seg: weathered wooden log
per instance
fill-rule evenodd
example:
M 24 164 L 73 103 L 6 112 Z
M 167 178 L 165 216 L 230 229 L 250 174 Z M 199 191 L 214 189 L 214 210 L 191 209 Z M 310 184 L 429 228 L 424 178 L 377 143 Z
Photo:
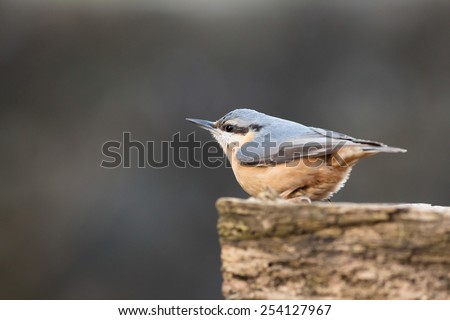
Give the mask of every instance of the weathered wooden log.
M 223 293 L 226 299 L 450 299 L 450 208 L 419 204 L 374 204 L 332 203 L 292 204 L 282 200 L 264 201 L 253 199 L 246 200 L 230 198 L 220 198 L 216 205 L 219 212 L 218 231 L 220 236 L 223 280 Z

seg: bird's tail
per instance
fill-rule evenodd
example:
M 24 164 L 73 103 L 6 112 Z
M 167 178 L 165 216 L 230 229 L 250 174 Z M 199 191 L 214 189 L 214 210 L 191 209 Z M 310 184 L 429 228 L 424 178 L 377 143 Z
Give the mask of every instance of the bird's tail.
M 391 147 L 386 145 L 365 145 L 367 146 L 362 146 L 362 150 L 365 152 L 374 153 L 382 152 L 391 153 L 404 153 L 408 151 L 405 149 L 395 147 Z

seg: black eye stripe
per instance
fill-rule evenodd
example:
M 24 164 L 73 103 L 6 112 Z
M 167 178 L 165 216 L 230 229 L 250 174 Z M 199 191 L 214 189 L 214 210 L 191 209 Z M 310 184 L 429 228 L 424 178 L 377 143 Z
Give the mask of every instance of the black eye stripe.
M 256 124 L 251 124 L 249 127 L 254 131 L 259 132 L 263 126 Z
M 220 125 L 220 129 L 224 131 L 229 132 L 241 134 L 247 134 L 250 129 L 256 132 L 259 132 L 263 127 L 263 126 L 256 124 L 251 124 L 248 128 L 244 127 L 240 127 L 236 125 L 223 123 Z
M 246 134 L 249 130 L 248 128 L 240 127 L 236 125 L 228 124 L 224 124 L 220 127 L 222 131 L 229 132 L 240 134 Z
M 235 127 L 234 132 L 235 133 L 241 134 L 245 134 L 250 130 L 247 128 L 239 127 Z

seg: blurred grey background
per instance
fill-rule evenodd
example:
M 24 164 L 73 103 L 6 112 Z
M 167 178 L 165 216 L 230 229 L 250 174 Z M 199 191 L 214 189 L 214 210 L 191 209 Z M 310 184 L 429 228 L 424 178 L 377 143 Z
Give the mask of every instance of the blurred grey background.
M 186 117 L 216 119 L 238 106 L 250 107 L 266 113 L 407 149 L 407 154 L 384 154 L 364 160 L 356 166 L 346 186 L 332 201 L 377 202 L 422 202 L 450 206 L 450 142 L 450 3 L 434 1 L 302 1 L 275 0 L 255 1 L 181 0 L 161 1 L 0 0 L 0 234 L 0 299 L 198 299 L 221 298 L 220 252 L 216 231 L 215 200 L 222 196 L 247 197 L 235 181 L 231 169 L 185 168 L 147 169 L 100 169 L 102 143 L 109 140 L 120 140 L 123 131 L 130 131 L 135 140 L 168 140 L 180 130 L 183 137 L 194 130 L 203 142 L 210 137 L 185 121 Z

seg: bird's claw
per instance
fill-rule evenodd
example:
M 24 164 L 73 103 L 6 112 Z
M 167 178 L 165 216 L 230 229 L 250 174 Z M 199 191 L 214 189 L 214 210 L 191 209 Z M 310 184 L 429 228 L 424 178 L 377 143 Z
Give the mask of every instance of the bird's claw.
M 256 198 L 265 201 L 275 201 L 279 199 L 280 199 L 280 197 L 278 193 L 272 188 L 268 186 L 267 186 L 265 190 L 259 193 Z
M 294 203 L 299 203 L 306 204 L 304 203 L 311 204 L 311 199 L 309 197 L 303 196 L 298 196 L 300 197 L 291 198 L 287 200 L 290 201 Z

